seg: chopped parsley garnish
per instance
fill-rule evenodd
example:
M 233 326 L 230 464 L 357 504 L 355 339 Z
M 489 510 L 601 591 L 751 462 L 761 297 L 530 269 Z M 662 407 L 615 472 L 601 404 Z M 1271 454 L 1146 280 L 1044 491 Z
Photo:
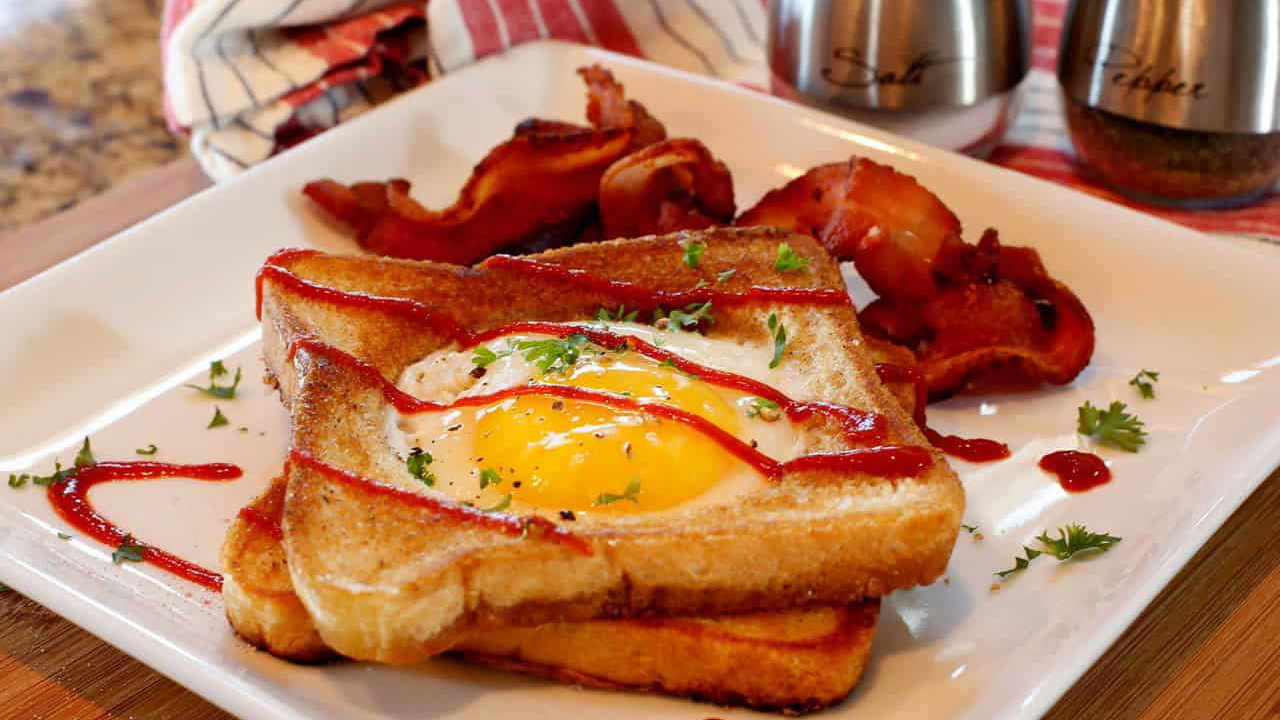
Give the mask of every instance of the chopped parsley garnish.
M 222 412 L 218 406 L 215 406 L 215 412 L 206 429 L 211 429 L 223 426 L 228 425 L 230 421 Z
M 139 562 L 143 561 L 146 547 L 135 542 L 132 534 L 126 534 L 118 548 L 112 552 L 112 563 L 119 564 L 126 561 L 133 562 Z
M 433 462 L 433 458 L 431 454 L 424 451 L 420 448 L 415 447 L 411 451 L 406 460 L 406 469 L 412 476 L 420 480 L 428 486 L 433 486 L 435 481 L 435 475 L 427 470 L 427 466 Z
M 1101 410 L 1087 401 L 1078 410 L 1078 432 L 1099 442 L 1132 452 L 1137 452 L 1146 441 L 1146 434 L 1143 422 L 1133 415 L 1125 412 L 1126 404 L 1114 400 L 1107 410 Z
M 776 417 L 776 412 L 779 408 L 778 403 L 764 398 L 756 397 L 752 397 L 746 410 L 747 417 L 759 417 L 763 414 L 765 419 Z
M 737 272 L 737 268 L 732 268 L 727 270 L 723 271 L 717 275 L 717 283 L 721 283 L 725 282 L 733 276 Z
M 1049 555 L 1061 561 L 1067 561 L 1078 555 L 1104 552 L 1123 539 L 1106 533 L 1092 533 L 1081 524 L 1071 524 L 1058 529 L 1058 537 L 1053 538 L 1045 531 L 1035 539 L 1041 544 L 1041 548 L 1035 549 L 1023 546 L 1025 557 L 1016 557 L 1014 568 L 994 573 L 1002 579 L 1026 569 L 1032 560 L 1042 555 Z
M 501 483 L 501 477 L 497 471 L 491 468 L 482 468 L 479 475 L 480 488 L 484 489 L 490 485 L 496 485 Z
M 91 466 L 96 464 L 96 460 L 92 452 L 89 438 L 86 436 L 81 447 L 74 460 L 74 467 L 84 467 Z
M 715 318 L 711 313 L 712 301 L 708 300 L 702 303 L 693 303 L 681 309 L 672 310 L 668 312 L 660 309 L 655 312 L 655 319 L 664 319 L 668 320 L 668 326 L 676 329 L 696 331 L 701 321 L 714 322 Z
M 628 311 L 625 305 L 619 305 L 616 311 L 611 311 L 607 308 L 602 307 L 595 312 L 594 319 L 601 322 L 636 322 L 639 310 L 632 310 Z
M 198 391 L 209 397 L 221 399 L 235 399 L 237 389 L 242 377 L 240 366 L 236 371 L 231 385 L 219 385 L 215 380 L 227 374 L 227 371 L 221 360 L 215 360 L 210 364 L 209 377 L 210 382 L 208 388 L 192 384 L 185 384 L 184 386 Z
M 1068 560 L 1077 554 L 1094 550 L 1102 552 L 1122 539 L 1106 533 L 1094 533 L 1087 530 L 1082 524 L 1071 524 L 1063 528 L 1058 528 L 1058 538 L 1051 538 L 1046 531 L 1036 538 L 1045 547 L 1044 553 L 1051 555 L 1061 561 Z
M 56 534 L 59 539 L 64 540 L 69 540 L 73 537 L 71 535 L 61 532 L 57 532 Z
M 624 500 L 628 500 L 635 503 L 639 503 L 638 496 L 641 486 L 641 482 L 640 478 L 633 478 L 627 486 L 622 494 L 603 493 L 599 494 L 594 504 L 598 506 L 605 505 Z
M 683 263 L 691 269 L 697 268 L 705 251 L 706 247 L 704 243 L 694 241 L 690 241 L 683 245 L 684 252 Z
M 481 510 L 488 512 L 495 512 L 504 510 L 510 506 L 513 498 L 512 493 L 508 492 L 498 503 L 491 507 L 487 508 L 481 508 Z
M 6 593 L 11 591 L 12 589 L 8 586 L 2 583 L 0 583 L 0 593 Z
M 147 446 L 148 447 L 135 449 L 135 454 L 143 456 L 148 456 L 155 455 L 159 449 L 153 442 Z
M 775 270 L 783 272 L 796 271 L 805 269 L 809 263 L 809 259 L 799 255 L 793 251 L 788 243 L 784 242 L 779 244 L 777 251 L 777 255 L 774 266 Z
M 774 351 L 772 359 L 769 364 L 769 368 L 775 368 L 780 364 L 787 342 L 785 328 L 775 314 L 770 314 L 767 320 L 767 325 L 773 339 L 774 347 Z
M 577 362 L 581 354 L 590 343 L 588 338 L 581 334 L 575 334 L 562 338 L 554 338 L 538 340 L 526 340 L 517 342 L 515 347 L 524 354 L 524 358 L 535 365 L 544 373 L 564 371 Z
M 961 526 L 962 529 L 971 534 L 975 534 L 978 530 L 978 526 L 970 525 L 962 523 Z
M 32 476 L 30 479 L 33 484 L 46 487 L 63 482 L 72 477 L 76 474 L 76 468 L 74 467 L 63 469 L 59 461 L 55 461 L 55 470 L 50 476 Z
M 1152 399 L 1155 397 L 1153 384 L 1159 380 L 1159 372 L 1143 369 L 1132 378 L 1128 384 L 1135 387 L 1141 396 L 1146 399 Z
M 472 361 L 475 365 L 482 368 L 486 367 L 499 359 L 499 355 L 489 348 L 485 347 L 479 347 L 474 350 Z

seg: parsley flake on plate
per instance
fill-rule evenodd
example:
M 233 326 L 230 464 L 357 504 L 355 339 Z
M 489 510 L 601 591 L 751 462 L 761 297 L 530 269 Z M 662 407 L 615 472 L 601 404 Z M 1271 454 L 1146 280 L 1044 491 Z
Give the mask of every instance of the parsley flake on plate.
M 74 467 L 85 467 L 95 465 L 97 462 L 92 452 L 89 438 L 86 436 L 83 441 L 83 443 L 74 460 Z
M 153 442 L 147 446 L 148 447 L 135 449 L 135 454 L 142 456 L 150 456 L 154 455 L 158 452 L 158 448 Z
M 777 419 L 779 407 L 778 403 L 761 397 L 753 397 L 750 400 L 746 410 L 746 415 L 753 418 L 758 417 L 765 420 L 772 420 Z
M 684 264 L 691 269 L 697 268 L 705 251 L 706 247 L 704 243 L 694 241 L 690 241 L 683 245 L 684 254 L 683 259 Z
M 795 253 L 787 242 L 779 243 L 777 250 L 777 255 L 774 266 L 775 270 L 782 272 L 798 271 L 806 268 L 809 263 L 809 259 Z
M 46 487 L 63 482 L 72 477 L 76 474 L 76 468 L 74 467 L 63 469 L 60 463 L 55 460 L 55 468 L 53 473 L 47 476 L 33 476 L 30 478 L 32 483 L 36 485 Z
M 420 480 L 428 486 L 433 486 L 436 478 L 433 473 L 429 472 L 426 467 L 433 462 L 433 456 L 429 453 L 422 450 L 421 448 L 415 447 L 411 451 L 406 460 L 406 468 L 410 475 Z
M 553 338 L 537 340 L 526 340 L 517 342 L 514 347 L 522 353 L 527 361 L 537 366 L 542 373 L 560 372 L 566 370 L 577 362 L 590 343 L 586 336 L 581 334 L 573 334 L 563 338 Z
M 594 319 L 601 322 L 636 322 L 639 310 L 628 310 L 625 305 L 619 305 L 615 311 L 611 311 L 607 308 L 602 307 L 597 310 L 594 315 Z
M 1042 555 L 1049 555 L 1060 561 L 1066 561 L 1082 554 L 1091 554 L 1104 552 L 1123 539 L 1106 533 L 1093 533 L 1080 524 L 1070 524 L 1063 528 L 1059 528 L 1057 537 L 1051 537 L 1046 529 L 1036 539 L 1042 546 L 1038 549 L 1023 546 L 1025 557 L 1016 557 L 1014 567 L 994 574 L 1003 579 L 1026 569 L 1032 560 Z
M 232 383 L 228 385 L 220 385 L 216 382 L 217 378 L 227 375 L 227 371 L 221 360 L 216 360 L 211 363 L 209 373 L 209 385 L 205 387 L 192 384 L 184 384 L 184 386 L 195 390 L 209 397 L 221 399 L 232 399 L 236 398 L 236 392 L 242 378 L 241 368 L 237 367 Z
M 483 490 L 490 485 L 496 485 L 501 483 L 501 476 L 494 468 L 484 468 L 480 470 L 479 477 L 480 488 Z
M 774 345 L 774 351 L 772 359 L 769 364 L 770 369 L 776 368 L 781 362 L 783 353 L 787 344 L 787 340 L 785 328 L 776 315 L 771 313 L 767 320 L 767 326 L 772 336 Z
M 1125 412 L 1127 404 L 1114 400 L 1106 410 L 1099 409 L 1087 401 L 1078 409 L 1078 432 L 1099 442 L 1131 452 L 1136 452 L 1146 443 L 1146 434 L 1143 422 L 1132 414 Z
M 112 552 L 112 563 L 119 564 L 126 561 L 131 562 L 139 562 L 143 561 L 145 554 L 146 546 L 135 542 L 132 534 L 128 534 L 122 539 L 121 543 L 116 550 Z
M 614 503 L 623 500 L 628 500 L 635 503 L 639 503 L 638 494 L 641 488 L 641 482 L 640 478 L 633 478 L 622 494 L 603 493 L 599 494 L 594 504 L 600 506 Z
M 211 429 L 227 425 L 230 423 L 229 419 L 224 415 L 218 406 L 215 406 L 215 413 L 206 428 L 207 429 Z
M 675 309 L 668 312 L 660 309 L 655 312 L 655 320 L 661 320 L 665 319 L 669 328 L 697 332 L 699 324 L 704 321 L 713 323 L 715 319 L 711 312 L 713 301 L 709 300 L 702 303 L 692 303 L 680 309 Z
M 1145 399 L 1153 399 L 1155 396 L 1153 384 L 1159 380 L 1159 372 L 1143 369 L 1132 378 L 1128 384 L 1136 388 L 1140 396 Z

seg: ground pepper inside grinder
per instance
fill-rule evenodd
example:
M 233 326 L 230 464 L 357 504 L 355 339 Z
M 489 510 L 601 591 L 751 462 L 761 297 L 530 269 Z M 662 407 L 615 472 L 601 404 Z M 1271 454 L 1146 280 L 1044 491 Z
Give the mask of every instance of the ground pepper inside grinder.
M 1269 191 L 1280 178 L 1280 0 L 1073 0 L 1067 11 L 1058 68 L 1068 131 L 1079 158 L 1100 178 L 1123 193 L 1144 201 L 1189 208 L 1229 207 L 1249 203 Z

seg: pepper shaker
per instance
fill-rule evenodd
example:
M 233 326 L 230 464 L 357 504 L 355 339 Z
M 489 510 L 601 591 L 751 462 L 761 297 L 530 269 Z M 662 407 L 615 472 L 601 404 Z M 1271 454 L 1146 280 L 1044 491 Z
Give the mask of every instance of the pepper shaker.
M 1249 203 L 1268 191 L 1280 177 L 1280 0 L 1074 0 L 1067 9 L 1058 69 L 1068 131 L 1079 158 L 1106 183 L 1138 200 L 1188 208 L 1225 207 Z
M 1018 107 L 1017 88 L 1029 70 L 1030 14 L 1028 0 L 953 0 L 944 3 L 933 0 L 774 0 L 770 3 L 768 53 L 775 94 L 949 149 L 984 157 L 1003 135 Z

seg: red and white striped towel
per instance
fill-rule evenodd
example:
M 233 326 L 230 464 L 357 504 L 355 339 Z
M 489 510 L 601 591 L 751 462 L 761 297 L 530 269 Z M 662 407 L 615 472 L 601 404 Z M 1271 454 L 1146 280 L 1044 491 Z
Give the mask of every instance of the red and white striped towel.
M 756 88 L 769 87 L 764 60 L 765 0 L 168 0 L 163 31 L 167 115 L 173 129 L 190 135 L 193 151 L 210 177 L 224 179 L 403 90 L 520 43 L 546 37 L 596 45 Z M 1034 0 L 1034 68 L 1026 81 L 1024 107 L 991 161 L 1211 232 L 1249 235 L 1280 245 L 1280 193 L 1249 207 L 1224 211 L 1177 211 L 1146 206 L 1125 199 L 1089 180 L 1074 161 L 1064 127 L 1053 71 L 1066 0 Z

